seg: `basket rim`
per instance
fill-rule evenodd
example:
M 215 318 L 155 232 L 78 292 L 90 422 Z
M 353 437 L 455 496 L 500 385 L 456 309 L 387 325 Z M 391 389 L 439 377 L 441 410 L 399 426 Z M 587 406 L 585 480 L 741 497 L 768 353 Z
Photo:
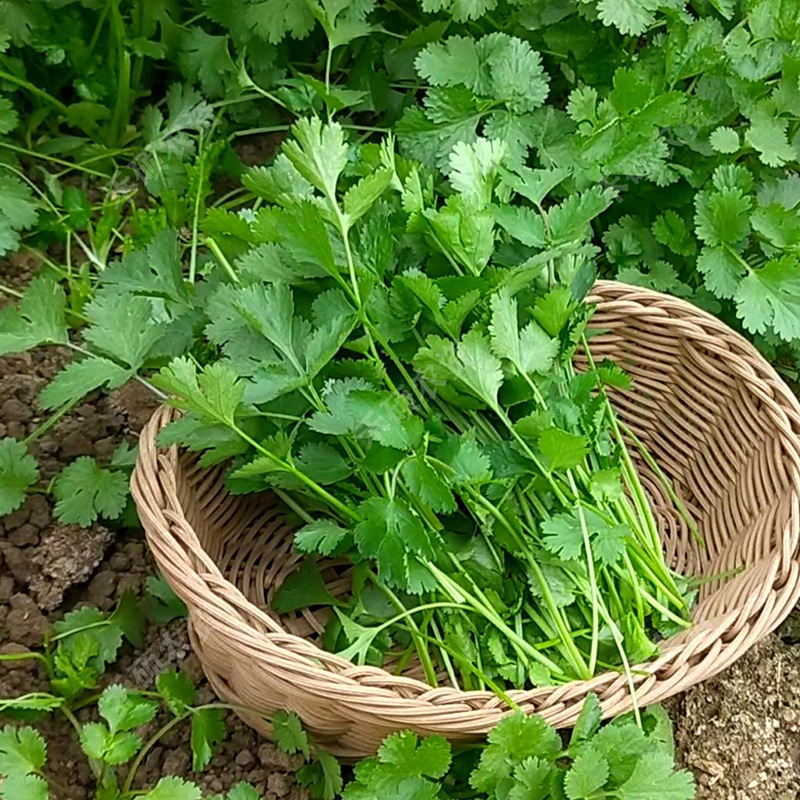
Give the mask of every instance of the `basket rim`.
M 202 547 L 175 494 L 175 476 L 179 455 L 175 445 L 164 451 L 157 446 L 158 431 L 178 413 L 165 405 L 158 409 L 142 431 L 138 458 L 132 478 L 132 492 L 155 560 L 172 587 L 193 612 L 199 602 L 205 606 L 203 616 L 235 626 L 242 645 L 254 659 L 317 678 L 324 683 L 324 693 L 349 697 L 367 692 L 373 700 L 391 699 L 393 706 L 445 706 L 462 715 L 469 730 L 486 731 L 510 708 L 493 691 L 465 691 L 446 686 L 433 687 L 415 678 L 393 675 L 378 666 L 359 666 L 282 628 L 224 575 Z M 631 696 L 625 674 L 614 672 L 599 673 L 591 679 L 554 686 L 507 690 L 507 696 L 526 711 L 538 712 L 545 703 L 550 721 L 557 725 L 574 722 L 575 708 L 589 692 L 598 693 L 605 717 L 630 709 L 634 705 L 659 701 L 721 671 L 784 619 L 800 597 L 800 563 L 798 538 L 795 534 L 793 546 L 784 541 L 766 569 L 762 602 L 743 619 L 739 607 L 692 627 L 677 640 L 667 639 L 656 659 L 633 666 L 636 702 Z M 776 372 L 750 342 L 709 313 L 681 299 L 648 289 L 615 281 L 597 281 L 586 301 L 602 303 L 604 310 L 647 310 L 653 319 L 667 322 L 726 358 L 735 372 L 751 386 L 764 383 L 759 397 L 770 405 L 788 443 L 794 492 L 790 521 L 796 531 L 800 526 L 800 403 Z M 182 542 L 175 537 L 173 528 L 181 528 Z M 492 724 L 480 723 L 489 715 Z

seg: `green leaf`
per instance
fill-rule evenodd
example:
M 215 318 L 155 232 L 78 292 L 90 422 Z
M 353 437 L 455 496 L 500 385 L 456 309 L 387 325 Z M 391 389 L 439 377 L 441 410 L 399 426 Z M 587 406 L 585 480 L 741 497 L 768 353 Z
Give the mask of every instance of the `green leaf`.
M 433 557 L 433 550 L 429 536 L 419 520 L 402 500 L 396 499 L 373 497 L 362 502 L 357 509 L 363 520 L 354 528 L 354 537 L 360 553 L 366 558 L 374 559 L 377 565 L 379 579 L 389 586 L 411 590 L 409 574 L 409 553 L 428 558 Z
M 207 97 L 214 98 L 223 96 L 227 86 L 236 73 L 236 68 L 228 50 L 228 37 L 211 35 L 198 26 L 191 26 L 182 38 L 177 60 L 184 75 L 192 82 L 199 85 Z
M 104 691 L 98 701 L 98 710 L 101 717 L 107 721 L 112 734 L 122 731 L 128 731 L 146 724 L 154 719 L 158 708 L 156 703 L 145 700 L 139 695 L 126 689 L 118 684 L 113 684 Z
M 84 456 L 77 459 L 63 469 L 56 479 L 53 489 L 57 502 L 54 510 L 60 521 L 67 523 L 75 523 L 87 528 L 100 516 L 110 519 L 117 519 L 125 507 L 128 496 L 128 478 L 125 473 L 101 468 L 93 458 Z
M 487 96 L 504 103 L 515 113 L 529 112 L 542 105 L 549 91 L 548 80 L 544 72 L 540 55 L 524 40 L 497 31 L 475 40 L 457 36 L 448 38 L 445 42 L 428 45 L 417 58 L 416 67 L 420 76 L 435 86 L 466 86 L 477 95 Z
M 298 551 L 305 553 L 317 553 L 328 556 L 335 552 L 341 543 L 348 536 L 348 531 L 331 520 L 325 519 L 320 519 L 306 525 L 295 533 L 295 546 Z
M 571 194 L 562 202 L 548 211 L 551 242 L 555 244 L 568 242 L 591 236 L 590 222 L 607 208 L 616 196 L 616 192 L 613 188 L 597 186 L 581 193 Z
M 447 773 L 451 760 L 451 748 L 447 740 L 440 736 L 425 737 L 420 743 L 416 734 L 409 730 L 389 735 L 382 743 L 378 752 L 378 757 L 381 762 L 396 767 L 399 774 L 423 776 L 440 779 Z
M 591 476 L 590 483 L 590 492 L 595 499 L 601 503 L 605 501 L 615 502 L 623 497 L 623 489 L 621 479 L 621 471 L 617 468 L 608 468 L 596 472 Z
M 31 693 L 12 698 L 7 698 L 0 700 L 0 715 L 6 711 L 23 711 L 48 712 L 56 709 L 60 707 L 64 704 L 64 699 L 48 693 Z
M 447 479 L 455 486 L 466 485 L 478 485 L 488 482 L 492 476 L 490 459 L 483 451 L 476 440 L 474 432 L 470 431 L 460 437 L 451 439 L 436 455 L 451 468 L 452 474 L 447 475 Z
M 173 715 L 179 716 L 185 713 L 188 708 L 194 704 L 196 693 L 195 688 L 185 673 L 173 671 L 161 672 L 156 678 L 156 689 Z
M 153 378 L 153 383 L 171 395 L 171 400 L 176 407 L 195 412 L 202 417 L 233 426 L 235 414 L 242 400 L 244 389 L 244 385 L 234 371 L 220 361 L 206 367 L 199 373 L 194 361 L 184 357 L 175 359 Z
M 543 297 L 538 297 L 532 310 L 533 317 L 546 332 L 554 337 L 558 336 L 565 327 L 573 312 L 575 307 L 568 288 L 561 286 L 551 288 Z
M 737 152 L 740 147 L 740 140 L 737 132 L 731 128 L 727 127 L 720 127 L 713 131 L 709 138 L 709 142 L 715 151 L 725 154 L 731 154 Z
M 5 778 L 0 785 L 0 797 L 4 800 L 50 800 L 47 781 L 39 776 L 28 775 L 24 776 L 17 775 Z
M 326 800 L 333 800 L 340 795 L 343 785 L 340 765 L 337 759 L 326 751 L 320 748 L 316 748 L 317 762 L 304 765 L 297 773 L 297 777 L 300 784 L 309 787 L 312 796 Z
M 116 609 L 108 618 L 108 622 L 111 627 L 115 627 L 121 630 L 130 643 L 139 648 L 142 644 L 146 622 L 137 598 L 132 590 L 126 590 L 122 595 Z
M 440 387 L 444 388 L 450 383 L 463 386 L 490 407 L 495 408 L 498 403 L 498 393 L 503 381 L 502 365 L 500 361 L 492 352 L 489 341 L 479 330 L 474 329 L 463 336 L 454 349 L 452 343 L 435 336 L 429 336 L 426 340 L 425 346 L 419 349 L 414 359 L 414 365 L 433 389 Z
M 602 708 L 596 694 L 592 693 L 587 695 L 578 718 L 573 729 L 570 740 L 570 749 L 580 743 L 590 739 L 598 730 L 600 726 L 602 718 Z
M 16 776 L 22 776 L 39 772 L 45 765 L 47 754 L 47 746 L 41 735 L 32 728 L 25 727 L 17 729 L 9 725 L 0 730 L 0 774 L 7 777 Z
M 155 787 L 143 795 L 140 795 L 140 800 L 201 800 L 202 793 L 199 787 L 182 779 L 175 777 L 166 777 L 159 780 Z
M 492 321 L 490 326 L 492 349 L 498 357 L 508 359 L 522 374 L 546 373 L 551 367 L 559 349 L 558 342 L 547 335 L 536 323 L 532 322 L 519 331 L 517 301 L 505 292 L 500 292 L 491 297 Z
M 667 753 L 656 751 L 644 754 L 637 763 L 629 779 L 617 789 L 619 800 L 690 800 L 695 797 L 695 785 L 691 774 L 684 770 L 675 772 L 672 758 Z
M 273 597 L 270 606 L 275 613 L 282 614 L 290 613 L 302 608 L 318 605 L 333 605 L 336 601 L 328 591 L 320 573 L 319 568 L 314 560 L 307 558 L 302 561 L 299 569 L 291 573 L 283 582 Z
M 752 332 L 763 333 L 770 326 L 778 336 L 787 341 L 800 337 L 800 263 L 791 255 L 769 261 L 762 269 L 751 270 L 739 285 L 735 297 L 738 312 L 746 328 Z
M 715 295 L 721 298 L 733 298 L 746 269 L 743 259 L 734 251 L 720 247 L 704 247 L 697 261 L 697 269 L 702 274 L 706 287 Z
M 393 177 L 392 171 L 384 167 L 363 178 L 346 192 L 343 199 L 344 210 L 351 225 L 363 216 L 389 187 Z
M 450 513 L 456 510 L 456 501 L 448 486 L 426 460 L 423 456 L 415 456 L 404 462 L 401 471 L 411 493 L 417 497 L 423 503 L 438 513 Z
M 292 129 L 292 138 L 285 143 L 283 151 L 295 168 L 306 180 L 329 198 L 333 198 L 336 194 L 337 183 L 346 164 L 349 148 L 345 142 L 343 130 L 338 123 L 323 124 L 318 118 L 305 118 L 299 120 Z
M 65 319 L 66 296 L 59 285 L 49 278 L 36 277 L 31 282 L 17 308 L 8 306 L 0 311 L 0 355 L 27 350 L 40 345 L 49 343 L 62 344 L 67 342 L 67 331 Z
M 227 800 L 262 800 L 261 795 L 249 784 L 242 782 L 235 785 L 228 794 Z
M 509 775 L 520 765 L 531 757 L 550 763 L 554 762 L 561 750 L 561 741 L 556 731 L 538 716 L 527 716 L 520 712 L 516 712 L 500 721 L 488 736 L 488 744 L 481 755 L 479 764 L 470 777 L 470 784 L 474 789 L 494 794 L 503 786 L 508 786 Z
M 422 0 L 422 7 L 427 12 L 436 12 L 446 10 L 457 22 L 463 22 L 467 20 L 478 19 L 495 8 L 498 0 Z
M 584 539 L 580 522 L 574 514 L 562 513 L 553 516 L 541 523 L 542 534 L 544 547 L 565 560 L 578 560 L 584 552 Z
M 223 710 L 214 708 L 205 708 L 207 709 L 193 710 L 192 715 L 191 734 L 190 741 L 193 757 L 193 770 L 197 772 L 202 771 L 211 761 L 219 745 L 226 735 L 226 729 Z
M 309 428 L 319 433 L 372 439 L 382 445 L 405 450 L 415 447 L 419 442 L 422 432 L 421 420 L 409 414 L 406 401 L 400 396 L 372 389 L 367 382 L 359 379 L 346 379 L 327 383 L 322 394 L 328 410 L 315 412 L 308 421 Z
M 742 195 L 738 189 L 723 189 L 722 191 L 712 192 L 705 191 L 698 193 L 695 199 L 695 227 L 697 236 L 707 244 L 712 246 L 721 245 L 738 245 L 749 233 L 749 214 L 751 206 L 750 199 Z
M 655 22 L 655 14 L 658 9 L 664 7 L 683 8 L 683 0 L 639 0 L 598 0 L 597 9 L 600 18 L 605 25 L 615 27 L 623 34 L 637 36 L 645 32 L 649 26 Z
M 65 650 L 67 654 L 77 648 L 86 652 L 80 654 L 81 659 L 88 652 L 87 662 L 91 664 L 98 675 L 103 673 L 106 665 L 115 661 L 123 640 L 123 630 L 108 619 L 98 608 L 87 606 L 68 613 L 60 620 L 53 625 L 54 632 L 59 638 L 57 653 Z
M 504 142 L 479 137 L 474 143 L 458 142 L 449 155 L 449 179 L 452 187 L 471 203 L 480 208 L 484 208 L 491 203 L 499 170 L 508 156 L 508 148 Z
M 314 26 L 315 19 L 310 9 L 310 5 L 303 0 L 252 0 L 243 10 L 245 23 L 257 37 L 271 44 L 276 44 L 288 36 L 301 40 L 310 33 Z
M 187 616 L 187 609 L 184 603 L 175 593 L 162 576 L 149 576 L 146 581 L 146 594 L 144 602 L 148 616 L 157 624 L 164 625 L 178 618 L 183 618 Z
M 0 516 L 12 513 L 24 503 L 27 495 L 27 489 L 35 484 L 39 478 L 39 469 L 35 458 L 28 453 L 26 445 L 22 442 L 10 437 L 0 439 Z
M 760 160 L 765 164 L 772 167 L 781 167 L 796 158 L 794 149 L 787 139 L 788 120 L 775 118 L 766 113 L 757 113 L 753 118 L 750 126 L 745 134 L 745 141 L 758 152 Z
M 92 324 L 84 333 L 84 338 L 98 350 L 117 359 L 135 370 L 142 366 L 151 350 L 167 331 L 164 324 L 155 321 L 156 316 L 153 309 L 153 301 L 148 298 L 121 294 L 101 293 L 96 296 L 86 308 L 86 314 Z
M 123 368 L 106 358 L 94 357 L 71 363 L 63 370 L 45 387 L 40 396 L 40 404 L 47 409 L 54 409 L 66 404 L 76 402 L 90 392 L 102 387 L 108 390 L 117 388 L 133 376 L 133 370 Z
M 310 758 L 311 751 L 310 741 L 300 719 L 295 713 L 279 710 L 272 716 L 272 731 L 275 742 L 282 751 L 290 755 L 301 752 L 306 759 Z
M 596 792 L 603 788 L 609 776 L 609 765 L 601 753 L 589 745 L 583 749 L 581 753 L 572 764 L 565 777 L 564 786 L 565 792 L 569 800 L 585 800 L 594 796 Z M 655 800 L 655 794 L 650 799 Z
M 146 247 L 126 253 L 121 260 L 111 263 L 102 273 L 100 278 L 101 286 L 106 290 L 113 288 L 118 293 L 165 300 L 180 306 L 189 306 L 191 302 L 189 292 L 184 281 L 177 233 L 173 230 L 164 230 L 157 233 Z
M 551 427 L 543 430 L 539 437 L 539 447 L 551 469 L 569 469 L 580 465 L 584 460 L 589 450 L 589 441 L 585 436 L 573 434 L 555 427 Z
M 352 473 L 352 469 L 338 451 L 329 445 L 317 442 L 313 442 L 303 446 L 295 462 L 295 466 L 321 485 L 333 484 L 345 479 Z
M 31 190 L 18 178 L 3 172 L 0 176 L 0 256 L 6 255 L 19 248 L 19 231 L 33 227 L 39 218 Z M 3 327 L 0 323 L 0 333 Z

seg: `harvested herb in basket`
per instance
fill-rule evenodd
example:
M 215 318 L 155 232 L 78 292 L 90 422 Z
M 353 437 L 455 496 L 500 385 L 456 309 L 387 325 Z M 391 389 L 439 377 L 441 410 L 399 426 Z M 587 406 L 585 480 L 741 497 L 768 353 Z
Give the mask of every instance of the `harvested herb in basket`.
M 275 613 L 331 605 L 323 645 L 353 661 L 401 670 L 417 664 L 429 682 L 479 690 L 557 684 L 646 661 L 656 653 L 656 640 L 688 626 L 688 586 L 665 565 L 656 522 L 607 394 L 627 390 L 632 382 L 618 365 L 593 360 L 586 332 L 592 308 L 583 301 L 595 278 L 591 222 L 615 199 L 612 188 L 577 186 L 566 169 L 528 169 L 501 140 L 456 144 L 451 151 L 447 181 L 397 155 L 391 137 L 379 145 L 348 145 L 341 127 L 311 119 L 299 122 L 272 166 L 251 170 L 244 182 L 261 199 L 250 220 L 249 247 L 231 259 L 220 252 L 226 278 L 209 277 L 203 290 L 208 348 L 163 368 L 156 382 L 186 414 L 166 429 L 161 439 L 201 450 L 206 465 L 234 458 L 228 481 L 232 492 L 274 491 L 305 523 L 296 533 L 295 548 L 307 556 L 272 600 Z M 350 564 L 351 591 L 333 597 L 325 586 L 334 564 Z M 572 360 L 580 349 L 585 368 L 576 373 Z

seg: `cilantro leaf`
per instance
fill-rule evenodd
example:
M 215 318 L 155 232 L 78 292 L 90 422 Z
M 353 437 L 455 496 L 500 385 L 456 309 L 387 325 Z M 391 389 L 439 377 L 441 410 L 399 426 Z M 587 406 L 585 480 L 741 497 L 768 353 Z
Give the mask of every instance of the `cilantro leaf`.
M 204 708 L 206 709 L 193 710 L 190 741 L 193 757 L 193 771 L 201 771 L 210 763 L 220 743 L 225 737 L 226 729 L 223 710 L 215 708 Z
M 714 149 L 718 152 L 726 154 L 731 154 L 737 152 L 740 147 L 740 142 L 738 133 L 730 127 L 719 127 L 710 135 L 709 142 Z
M 538 716 L 530 716 L 517 712 L 501 720 L 488 736 L 488 744 L 481 756 L 478 766 L 470 775 L 470 784 L 474 789 L 494 794 L 504 785 L 508 784 L 508 776 L 527 759 L 533 757 L 552 763 L 561 751 L 561 741 L 556 731 Z
M 94 357 L 72 362 L 63 370 L 45 387 L 40 396 L 40 404 L 47 409 L 54 409 L 60 406 L 77 401 L 90 392 L 102 387 L 106 389 L 116 389 L 132 377 L 133 371 L 119 366 L 111 360 L 100 357 Z
M 762 333 L 770 326 L 782 339 L 789 340 L 800 337 L 800 263 L 792 256 L 786 256 L 768 261 L 762 268 L 750 271 L 741 282 L 736 291 L 735 299 L 738 311 L 746 328 L 752 332 Z
M 609 776 L 609 765 L 600 752 L 589 745 L 583 749 L 581 753 L 572 764 L 566 775 L 564 785 L 565 792 L 569 800 L 583 800 L 591 797 L 604 786 Z
M 415 456 L 405 461 L 401 469 L 402 474 L 411 492 L 423 502 L 435 511 L 442 513 L 448 513 L 456 510 L 455 498 L 447 485 L 425 459 L 421 456 Z
M 588 439 L 583 435 L 573 434 L 555 427 L 549 427 L 541 432 L 539 436 L 539 447 L 551 469 L 568 469 L 580 465 L 584 460 L 588 451 L 589 443 Z
M 22 351 L 47 343 L 62 344 L 67 342 L 67 331 L 65 319 L 66 298 L 64 292 L 58 284 L 48 278 L 36 277 L 30 284 L 17 308 L 9 306 L 0 311 L 0 355 Z
M 100 516 L 110 519 L 118 518 L 126 505 L 128 494 L 128 479 L 125 473 L 100 467 L 94 458 L 85 456 L 77 459 L 62 470 L 56 479 L 53 489 L 57 502 L 55 508 L 56 515 L 62 522 L 78 524 L 87 528 Z
M 137 694 L 128 690 L 119 684 L 113 684 L 105 690 L 98 701 L 98 710 L 101 717 L 106 720 L 112 734 L 131 730 L 144 725 L 153 720 L 157 712 L 157 704 L 151 701 L 147 701 Z
M 6 255 L 19 247 L 19 231 L 33 227 L 37 221 L 38 215 L 31 190 L 24 183 L 14 176 L 6 174 L 0 174 L 0 256 Z
M 140 796 L 142 800 L 200 800 L 202 793 L 200 789 L 196 784 L 188 782 L 180 778 L 169 776 L 170 777 L 161 778 L 154 788 Z
M 311 748 L 308 735 L 303 728 L 301 720 L 295 713 L 279 710 L 272 716 L 272 729 L 275 742 L 281 750 L 290 755 L 300 752 L 306 758 L 310 758 Z
M 187 358 L 177 358 L 172 361 L 169 366 L 162 368 L 153 381 L 155 385 L 171 395 L 171 401 L 179 408 L 194 412 L 205 418 L 233 426 L 236 412 L 243 398 L 244 386 L 234 371 L 221 362 L 216 362 L 203 369 L 199 374 L 195 363 Z
M 335 552 L 348 534 L 346 530 L 331 520 L 320 519 L 306 525 L 295 533 L 295 546 L 298 551 L 305 553 L 319 553 L 327 556 Z
M 413 591 L 414 587 L 410 585 L 409 556 L 415 554 L 429 559 L 434 553 L 427 531 L 403 500 L 375 497 L 364 501 L 357 509 L 363 520 L 354 529 L 355 541 L 360 553 L 366 558 L 374 559 L 377 565 L 379 578 L 388 585 Z
M 0 796 L 6 800 L 50 800 L 47 781 L 43 777 L 31 775 L 15 775 L 4 778 L 0 784 Z
M 15 728 L 9 725 L 0 730 L 0 775 L 8 777 L 17 776 L 23 776 L 39 772 L 45 765 L 47 753 L 46 743 L 40 734 L 32 728 Z
M 659 751 L 652 751 L 644 754 L 637 763 L 630 777 L 617 790 L 620 800 L 670 800 L 691 800 L 695 795 L 695 785 L 691 774 L 684 770 L 675 772 L 672 758 L 666 753 Z
M 490 327 L 492 347 L 495 354 L 499 357 L 508 359 L 523 374 L 546 373 L 552 365 L 558 351 L 558 342 L 547 335 L 535 322 L 531 322 L 520 331 L 518 324 L 518 310 L 516 300 L 507 293 L 501 292 L 491 296 L 492 320 Z
M 12 513 L 24 503 L 26 496 L 26 490 L 37 482 L 39 478 L 39 469 L 35 458 L 29 454 L 24 443 L 10 437 L 0 439 L 0 516 Z
M 308 421 L 308 426 L 319 433 L 341 436 L 346 435 L 369 438 L 385 446 L 406 450 L 415 447 L 421 437 L 422 429 L 420 420 L 408 414 L 407 406 L 399 396 L 371 389 L 366 382 L 357 379 L 348 379 L 326 383 L 323 395 L 328 410 L 315 412 Z
M 156 678 L 156 689 L 171 712 L 176 716 L 184 714 L 188 708 L 194 704 L 196 693 L 195 688 L 185 673 L 173 671 L 161 672 Z

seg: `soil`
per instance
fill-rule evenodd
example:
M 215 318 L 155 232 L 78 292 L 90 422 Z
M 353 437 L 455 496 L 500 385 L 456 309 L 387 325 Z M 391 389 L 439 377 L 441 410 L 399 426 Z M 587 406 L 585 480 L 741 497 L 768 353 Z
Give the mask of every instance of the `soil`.
M 782 638 L 773 634 L 722 675 L 667 703 L 675 723 L 679 761 L 696 774 L 699 800 L 794 800 L 800 797 L 800 645 L 800 615 L 785 625 Z M 109 610 L 126 590 L 140 595 L 152 567 L 140 530 L 95 526 L 88 531 L 56 522 L 48 496 L 34 493 L 20 510 L 0 520 L 0 653 L 14 653 L 40 645 L 46 628 L 74 606 L 88 603 Z M 203 774 L 192 774 L 188 732 L 179 726 L 162 739 L 143 762 L 135 785 L 146 789 L 166 774 L 192 778 L 210 793 L 225 791 L 241 780 L 252 782 L 267 800 L 299 800 L 306 796 L 293 779 L 300 762 L 285 755 L 234 717 L 228 716 L 228 738 Z M 107 398 L 91 397 L 60 420 L 31 446 L 41 465 L 43 484 L 73 457 L 89 454 L 106 461 L 121 436 L 133 441 L 155 406 L 147 391 L 134 382 Z M 35 403 L 38 392 L 71 357 L 65 349 L 51 348 L 20 356 L 0 358 L 0 436 L 26 437 L 47 418 Z M 167 668 L 181 669 L 199 684 L 199 702 L 213 701 L 197 658 L 191 653 L 183 620 L 162 628 L 150 628 L 143 648 L 125 650 L 107 679 L 149 690 L 154 675 Z M 88 800 L 94 780 L 67 721 L 57 715 L 37 725 L 48 740 L 50 776 L 62 787 L 54 800 Z M 0 664 L 0 697 L 47 690 L 45 675 L 35 662 L 19 661 Z M 0 283 L 21 289 L 36 266 L 30 259 L 19 257 L 0 264 Z M 144 734 L 152 735 L 168 718 L 157 719 Z M 91 719 L 92 709 L 77 712 L 81 722 Z M 0 293 L 0 308 L 7 301 Z

